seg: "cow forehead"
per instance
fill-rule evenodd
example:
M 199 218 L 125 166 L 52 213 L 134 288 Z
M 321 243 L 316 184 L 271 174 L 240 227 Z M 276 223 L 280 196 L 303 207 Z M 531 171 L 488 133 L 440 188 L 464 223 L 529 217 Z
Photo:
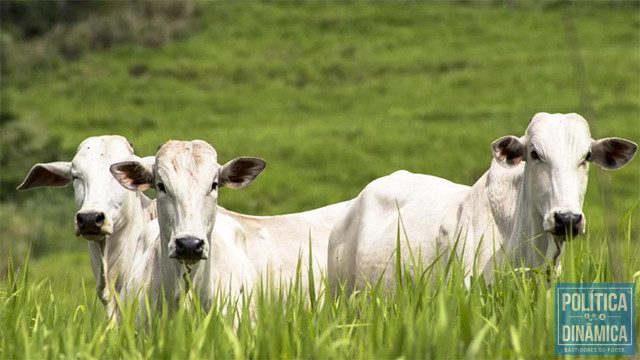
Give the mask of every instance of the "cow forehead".
M 217 167 L 217 151 L 208 143 L 200 140 L 186 141 L 178 141 L 172 140 L 161 146 L 156 155 L 156 167 L 165 171 L 176 173 L 180 173 L 185 172 L 192 173 L 209 170 L 213 167 Z
M 529 143 L 533 146 L 545 149 L 549 152 L 556 150 L 560 152 L 573 151 L 582 152 L 589 148 L 592 140 L 588 123 L 583 117 L 577 114 L 559 114 L 537 113 L 531 120 L 526 132 L 526 136 Z
M 86 168 L 103 167 L 107 170 L 109 165 L 115 162 L 129 160 L 134 154 L 133 148 L 126 138 L 116 135 L 106 135 L 87 138 L 79 146 L 76 154 L 72 162 L 74 167 L 81 169 Z

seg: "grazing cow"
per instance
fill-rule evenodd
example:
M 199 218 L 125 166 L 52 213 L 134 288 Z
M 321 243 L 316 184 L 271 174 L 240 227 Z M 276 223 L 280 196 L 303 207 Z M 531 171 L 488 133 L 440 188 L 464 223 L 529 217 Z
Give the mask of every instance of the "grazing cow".
M 625 166 L 636 153 L 637 145 L 629 141 L 616 138 L 592 139 L 586 120 L 577 114 L 558 114 L 538 113 L 532 119 L 523 137 L 505 136 L 492 143 L 493 159 L 489 170 L 471 187 L 459 185 L 440 178 L 400 171 L 371 182 L 351 204 L 332 231 L 329 242 L 328 276 L 335 292 L 337 281 L 345 281 L 348 289 L 364 286 L 365 281 L 376 281 L 382 276 L 383 285 L 393 287 L 395 280 L 394 268 L 399 216 L 406 230 L 407 240 L 401 235 L 401 252 L 405 265 L 409 257 L 405 242 L 409 243 L 414 255 L 418 254 L 424 265 L 432 264 L 439 255 L 460 257 L 467 273 L 467 283 L 473 266 L 490 282 L 493 278 L 494 264 L 500 264 L 506 257 L 516 266 L 534 267 L 546 264 L 557 264 L 567 239 L 584 232 L 586 219 L 582 211 L 583 200 L 586 191 L 589 163 L 593 162 L 604 169 L 613 170 Z
M 223 215 L 217 216 L 218 187 L 225 187 L 237 189 L 247 187 L 262 171 L 267 164 L 261 159 L 249 157 L 236 158 L 222 166 L 217 163 L 217 154 L 214 148 L 204 141 L 170 141 L 161 146 L 156 156 L 154 165 L 149 166 L 137 161 L 115 163 L 111 167 L 112 175 L 127 189 L 141 192 L 153 186 L 157 192 L 158 219 L 148 224 L 142 236 L 145 242 L 156 245 L 150 247 L 140 262 L 136 265 L 138 277 L 133 279 L 128 287 L 129 291 L 137 292 L 145 286 L 155 304 L 164 291 L 169 307 L 175 307 L 177 298 L 181 293 L 181 282 L 185 268 L 189 272 L 192 287 L 205 309 L 210 307 L 216 291 L 228 289 L 234 298 L 241 294 L 244 288 L 252 285 L 255 269 L 243 250 L 229 234 L 234 234 L 233 222 Z M 219 217 L 230 226 L 221 226 L 222 231 L 214 230 L 214 225 Z
M 39 187 L 61 187 L 73 182 L 77 211 L 74 218 L 76 236 L 82 236 L 89 241 L 89 253 L 93 271 L 97 284 L 97 295 L 106 306 L 108 317 L 117 316 L 116 299 L 109 293 L 112 288 L 119 292 L 130 274 L 131 265 L 135 256 L 142 253 L 145 245 L 137 242 L 139 235 L 145 224 L 155 217 L 155 202 L 140 193 L 133 193 L 125 189 L 110 175 L 109 166 L 114 162 L 135 160 L 144 163 L 154 158 L 141 159 L 135 155 L 132 146 L 123 136 L 99 136 L 86 139 L 79 146 L 76 154 L 71 162 L 62 161 L 35 165 L 17 190 L 26 190 Z

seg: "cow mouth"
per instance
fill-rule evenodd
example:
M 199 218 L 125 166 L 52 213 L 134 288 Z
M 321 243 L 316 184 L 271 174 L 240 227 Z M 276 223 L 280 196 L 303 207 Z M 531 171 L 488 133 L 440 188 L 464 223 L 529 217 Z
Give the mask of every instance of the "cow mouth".
M 574 224 L 573 223 L 566 226 L 560 226 L 556 225 L 549 233 L 559 240 L 564 241 L 570 241 L 579 236 L 583 233 L 582 223 L 578 223 Z
M 199 262 L 200 261 L 207 260 L 208 256 L 204 253 L 200 254 L 183 254 L 179 255 L 172 251 L 170 251 L 168 257 L 172 259 L 174 259 L 184 265 L 193 265 Z
M 172 256 L 170 255 L 169 257 L 174 259 L 184 265 L 188 265 L 187 266 L 196 264 L 200 261 L 205 259 L 199 258 L 191 257 L 181 257 L 179 258 L 174 255 Z
M 564 242 L 568 242 L 579 236 L 581 234 L 574 232 L 552 232 L 553 237 L 559 241 Z
M 178 260 L 184 265 L 193 265 L 199 262 L 201 260 L 189 259 L 182 259 Z
M 76 232 L 76 236 L 81 236 L 87 240 L 92 241 L 96 241 L 100 242 L 105 240 L 107 236 L 111 235 L 111 231 L 99 230 L 93 230 L 89 231 L 78 231 Z

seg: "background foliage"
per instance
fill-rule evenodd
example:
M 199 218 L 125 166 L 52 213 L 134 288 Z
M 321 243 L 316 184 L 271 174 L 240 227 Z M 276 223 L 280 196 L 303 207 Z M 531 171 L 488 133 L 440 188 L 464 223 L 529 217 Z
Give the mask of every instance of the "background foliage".
M 127 136 L 141 156 L 151 155 L 167 139 L 204 139 L 216 146 L 222 162 L 241 155 L 263 156 L 269 163 L 266 172 L 246 190 L 221 192 L 220 204 L 240 212 L 266 215 L 300 211 L 355 197 L 369 181 L 399 169 L 432 174 L 470 185 L 489 167 L 491 141 L 506 134 L 521 135 L 535 112 L 579 112 L 589 119 L 594 137 L 618 136 L 640 141 L 640 15 L 637 2 L 616 1 L 579 3 L 544 1 L 365 3 L 303 3 L 129 2 L 2 1 L 1 51 L 2 69 L 0 125 L 0 269 L 6 269 L 9 252 L 20 262 L 31 245 L 32 284 L 48 276 L 55 284 L 47 283 L 61 307 L 55 311 L 72 312 L 93 302 L 93 281 L 83 241 L 73 237 L 73 189 L 48 189 L 19 193 L 14 190 L 35 162 L 71 159 L 78 144 L 88 136 L 112 133 Z M 636 159 L 625 169 L 607 174 L 593 166 L 585 206 L 591 252 L 606 244 L 605 252 L 590 253 L 588 267 L 603 261 L 611 273 L 607 279 L 630 281 L 639 264 L 631 258 L 623 264 L 618 260 L 639 253 L 638 212 L 630 213 L 640 198 L 640 162 Z M 511 334 L 506 328 L 495 346 L 508 346 Z M 74 302 L 81 291 L 88 293 L 84 306 Z M 100 316 L 91 315 L 90 328 L 98 327 Z M 464 357 L 468 344 L 456 354 Z M 521 338 L 531 339 L 531 333 L 520 333 Z M 453 306 L 447 315 L 459 316 Z

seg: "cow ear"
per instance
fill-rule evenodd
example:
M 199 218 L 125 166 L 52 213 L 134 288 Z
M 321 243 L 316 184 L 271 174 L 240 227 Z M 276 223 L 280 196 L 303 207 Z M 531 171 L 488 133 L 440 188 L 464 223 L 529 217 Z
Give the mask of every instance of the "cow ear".
M 600 167 L 606 170 L 614 170 L 623 167 L 634 158 L 637 151 L 637 144 L 627 140 L 618 138 L 605 138 L 593 141 L 592 146 L 592 155 L 591 160 Z
M 251 157 L 240 157 L 230 161 L 224 165 L 220 171 L 219 182 L 220 186 L 236 189 L 240 189 L 245 187 L 251 183 L 264 169 L 266 167 L 266 163 L 263 159 Z
M 71 172 L 71 162 L 52 162 L 50 163 L 40 163 L 33 166 L 22 183 L 17 188 L 17 190 L 27 190 L 38 187 L 63 187 L 68 185 L 73 179 Z
M 497 163 L 506 168 L 512 168 L 518 166 L 524 157 L 526 152 L 526 146 L 519 137 L 512 136 L 505 136 L 498 139 L 492 143 L 493 155 Z
M 135 191 L 144 191 L 154 186 L 154 178 L 152 168 L 139 161 L 126 161 L 113 164 L 109 167 L 112 174 L 121 185 L 130 190 Z

